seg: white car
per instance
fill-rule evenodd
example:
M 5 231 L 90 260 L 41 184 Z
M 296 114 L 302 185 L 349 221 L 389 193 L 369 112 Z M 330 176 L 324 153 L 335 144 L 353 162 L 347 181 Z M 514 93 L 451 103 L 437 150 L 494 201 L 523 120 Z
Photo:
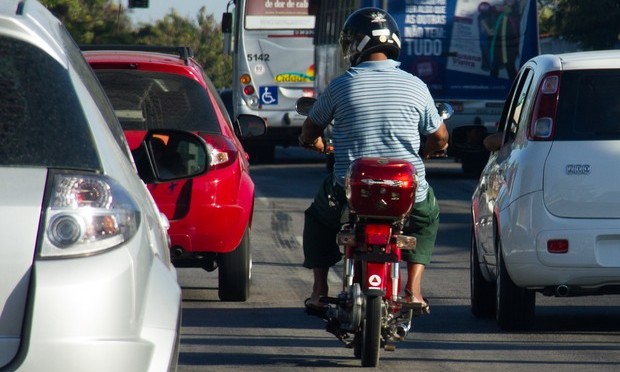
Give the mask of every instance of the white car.
M 33 0 L 1 0 L 0 6 L 0 210 L 0 370 L 21 371 L 167 371 L 176 369 L 181 313 L 181 292 L 175 270 L 170 261 L 166 220 L 160 213 L 140 176 L 152 182 L 164 181 L 165 176 L 155 158 L 151 144 L 160 140 L 182 152 L 186 172 L 173 178 L 186 178 L 206 172 L 209 161 L 205 141 L 191 133 L 160 130 L 149 132 L 133 158 L 117 118 L 97 79 L 65 28 L 45 7 Z
M 620 293 L 620 189 L 619 185 L 620 127 L 620 50 L 536 56 L 520 69 L 506 102 L 497 133 L 486 138 L 484 142 L 491 154 L 472 198 L 471 275 L 471 310 L 477 317 L 495 316 L 501 329 L 528 329 L 535 315 L 535 294 L 539 292 L 547 296 L 578 296 Z M 479 140 L 486 130 L 470 125 L 453 134 L 452 145 L 458 151 L 482 151 Z

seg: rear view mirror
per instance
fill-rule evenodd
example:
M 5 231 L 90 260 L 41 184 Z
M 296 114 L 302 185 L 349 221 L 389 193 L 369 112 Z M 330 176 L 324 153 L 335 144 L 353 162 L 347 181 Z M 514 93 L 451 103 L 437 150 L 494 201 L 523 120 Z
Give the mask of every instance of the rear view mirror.
M 436 106 L 439 114 L 442 119 L 445 120 L 449 119 L 454 113 L 454 111 L 453 107 L 449 103 L 443 102 L 438 102 L 440 103 L 436 103 Z
M 223 36 L 223 49 L 224 53 L 228 55 L 232 53 L 232 41 L 233 19 L 233 14 L 229 12 L 225 12 L 222 16 L 221 28 Z
M 233 33 L 232 32 L 232 22 L 233 16 L 232 18 L 232 13 L 228 12 L 224 12 L 222 16 L 222 24 L 221 22 L 222 33 L 227 34 Z
M 260 136 L 266 133 L 267 126 L 265 120 L 259 116 L 246 114 L 240 114 L 237 118 L 235 125 L 235 129 L 236 135 L 241 139 L 245 139 Z
M 300 114 L 300 115 L 307 116 L 316 101 L 316 99 L 311 97 L 300 97 L 296 102 L 296 112 Z
M 199 176 L 207 172 L 211 161 L 206 142 L 199 136 L 190 132 L 177 130 L 151 130 L 146 135 L 141 145 L 134 154 L 134 159 L 140 176 L 145 183 L 156 183 L 187 179 Z

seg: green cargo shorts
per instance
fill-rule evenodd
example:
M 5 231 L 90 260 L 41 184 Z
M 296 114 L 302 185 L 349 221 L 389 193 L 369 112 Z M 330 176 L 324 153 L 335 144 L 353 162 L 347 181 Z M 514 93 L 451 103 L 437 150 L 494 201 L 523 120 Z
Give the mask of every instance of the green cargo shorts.
M 303 236 L 304 268 L 327 268 L 332 266 L 342 259 L 340 248 L 336 243 L 336 235 L 340 231 L 342 211 L 347 204 L 343 188 L 339 184 L 334 184 L 332 175 L 328 175 L 316 194 L 312 204 L 305 212 Z M 409 251 L 401 251 L 403 261 L 418 263 L 426 265 L 430 263 L 439 225 L 439 208 L 432 188 L 429 186 L 427 197 L 423 202 L 415 204 L 408 222 L 404 228 L 404 234 L 416 237 L 417 245 L 415 252 Z

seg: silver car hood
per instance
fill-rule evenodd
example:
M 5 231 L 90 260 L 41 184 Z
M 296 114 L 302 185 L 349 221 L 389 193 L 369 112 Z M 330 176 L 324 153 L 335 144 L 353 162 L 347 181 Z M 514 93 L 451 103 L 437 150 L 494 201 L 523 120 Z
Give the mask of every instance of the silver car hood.
M 29 288 L 31 273 L 35 252 L 42 204 L 47 174 L 47 170 L 39 168 L 35 169 L 13 168 L 0 167 L 0 207 L 2 211 L 0 215 L 0 367 L 4 366 L 12 360 L 18 351 Z
M 574 142 L 566 142 L 555 141 L 552 146 L 545 162 L 543 183 L 544 191 L 544 203 L 549 212 L 559 217 L 574 218 L 620 218 L 620 173 L 618 173 L 618 160 L 620 153 L 618 141 L 580 141 L 577 147 Z

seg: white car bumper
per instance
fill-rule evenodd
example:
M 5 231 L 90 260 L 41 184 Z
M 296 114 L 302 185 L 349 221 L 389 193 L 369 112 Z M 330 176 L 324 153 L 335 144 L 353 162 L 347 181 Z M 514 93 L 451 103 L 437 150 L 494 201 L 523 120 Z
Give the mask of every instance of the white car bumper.
M 176 365 L 176 354 L 179 337 L 181 293 L 175 274 L 159 260 L 153 259 L 150 265 L 134 265 L 134 259 L 147 260 L 151 257 L 143 254 L 133 258 L 126 249 L 117 249 L 96 256 L 64 260 L 40 261 L 35 264 L 33 278 L 35 291 L 32 296 L 26 321 L 26 330 L 20 353 L 13 364 L 18 370 L 73 371 L 168 371 L 171 365 Z M 149 271 L 137 272 L 135 267 L 148 267 Z M 75 260 L 81 260 L 81 265 L 70 264 Z
M 597 287 L 620 284 L 620 221 L 612 219 L 582 219 L 560 218 L 550 214 L 544 206 L 541 193 L 537 192 L 518 199 L 500 213 L 500 233 L 505 262 L 511 278 L 519 287 L 537 288 L 563 285 L 581 287 Z M 552 239 L 567 239 L 569 247 L 567 253 L 550 253 L 547 248 L 547 242 Z

